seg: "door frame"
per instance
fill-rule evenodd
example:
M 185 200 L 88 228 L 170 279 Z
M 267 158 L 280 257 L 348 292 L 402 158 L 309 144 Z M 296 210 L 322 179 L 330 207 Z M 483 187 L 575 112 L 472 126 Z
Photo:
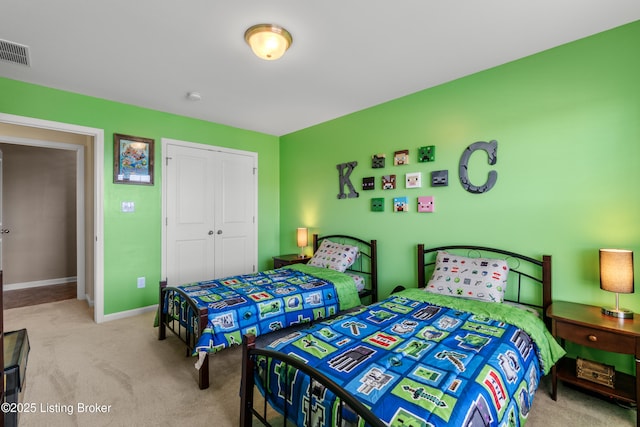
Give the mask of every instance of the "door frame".
M 254 175 L 255 185 L 255 196 L 254 204 L 255 208 L 254 229 L 255 242 L 254 246 L 254 265 L 257 266 L 258 252 L 258 179 L 257 175 L 258 163 L 258 153 L 250 151 L 229 148 L 167 138 L 161 138 L 162 165 L 166 167 L 167 163 L 166 153 L 168 152 L 167 146 L 170 144 L 188 148 L 211 151 L 223 152 L 231 154 L 246 155 L 252 156 L 255 160 L 255 165 L 256 171 Z M 167 174 L 162 172 L 162 222 L 163 222 L 161 239 L 162 243 L 161 254 L 162 259 L 161 264 L 161 280 L 166 280 L 167 276 L 167 258 L 167 237 L 166 233 L 167 223 Z
M 94 278 L 94 321 L 101 324 L 104 320 L 104 216 L 103 212 L 104 196 L 104 130 L 100 129 L 15 115 L 0 113 L 0 123 L 79 134 L 91 137 L 93 141 L 94 153 L 93 163 L 94 169 Z M 78 291 L 79 295 L 85 296 L 85 259 L 84 204 L 79 202 L 84 199 L 84 158 L 82 154 L 85 149 L 79 150 L 76 145 L 53 142 L 37 146 L 53 148 L 75 149 L 77 154 L 77 176 L 82 183 L 78 185 L 76 198 L 78 207 L 77 234 L 77 259 Z M 6 137 L 7 142 L 15 141 L 32 142 L 24 145 L 35 145 L 36 140 L 22 138 Z M 82 221 L 82 228 L 79 227 Z

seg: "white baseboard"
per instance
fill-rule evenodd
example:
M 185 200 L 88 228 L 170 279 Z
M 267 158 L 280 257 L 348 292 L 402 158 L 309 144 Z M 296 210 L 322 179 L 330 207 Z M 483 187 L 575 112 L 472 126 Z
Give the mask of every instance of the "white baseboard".
M 77 281 L 77 277 L 73 276 L 75 277 L 70 277 L 54 279 L 50 279 L 37 281 L 27 282 L 8 284 L 3 284 L 3 290 L 7 291 L 45 286 L 60 285 L 75 282 Z
M 105 314 L 103 320 L 104 321 L 109 321 L 121 319 L 130 317 L 146 313 L 152 311 L 156 311 L 158 308 L 158 303 L 153 305 L 149 306 L 130 310 L 111 314 Z

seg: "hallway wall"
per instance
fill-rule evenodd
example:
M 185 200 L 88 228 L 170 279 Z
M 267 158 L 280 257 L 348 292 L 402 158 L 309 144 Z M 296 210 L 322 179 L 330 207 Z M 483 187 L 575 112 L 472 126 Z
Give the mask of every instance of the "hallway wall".
M 3 237 L 2 265 L 5 285 L 20 284 L 69 278 L 77 276 L 76 260 L 76 155 L 74 151 L 0 143 L 0 148 L 3 153 L 3 226 L 11 231 Z

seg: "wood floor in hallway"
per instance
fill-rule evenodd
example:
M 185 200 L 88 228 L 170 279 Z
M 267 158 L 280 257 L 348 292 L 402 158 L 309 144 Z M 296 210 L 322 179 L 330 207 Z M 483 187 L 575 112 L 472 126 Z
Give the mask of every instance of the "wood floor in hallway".
M 76 282 L 62 284 L 23 289 L 13 290 L 4 292 L 4 309 L 9 309 L 14 308 L 41 304 L 75 298 L 77 297 Z

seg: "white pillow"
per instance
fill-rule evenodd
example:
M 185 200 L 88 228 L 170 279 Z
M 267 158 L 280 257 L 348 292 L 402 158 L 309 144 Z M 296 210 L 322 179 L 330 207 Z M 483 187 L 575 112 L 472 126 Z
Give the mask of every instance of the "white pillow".
M 332 269 L 341 272 L 343 272 L 355 262 L 358 254 L 358 247 L 354 246 L 345 245 L 333 242 L 327 239 L 323 239 L 318 249 L 314 254 L 308 264 L 314 266 Z
M 346 272 L 346 274 L 353 278 L 357 291 L 360 292 L 365 288 L 365 278 L 359 275 L 352 273 Z
M 464 298 L 494 302 L 502 302 L 506 288 L 509 268 L 505 260 L 486 258 L 472 258 L 460 256 L 439 250 L 432 276 L 424 290 L 434 293 Z

